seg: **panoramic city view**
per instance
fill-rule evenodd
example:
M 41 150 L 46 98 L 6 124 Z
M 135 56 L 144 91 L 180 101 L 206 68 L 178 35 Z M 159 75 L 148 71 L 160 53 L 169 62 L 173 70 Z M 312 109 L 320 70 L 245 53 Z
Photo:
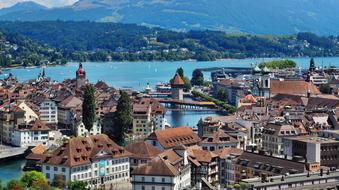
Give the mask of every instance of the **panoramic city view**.
M 339 0 L 145 0 L 0 0 L 0 190 L 279 190 L 339 190 Z

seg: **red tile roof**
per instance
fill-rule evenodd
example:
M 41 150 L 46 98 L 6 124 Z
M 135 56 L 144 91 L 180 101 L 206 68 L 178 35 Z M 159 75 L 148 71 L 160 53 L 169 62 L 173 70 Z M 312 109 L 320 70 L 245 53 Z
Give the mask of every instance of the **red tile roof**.
M 317 88 L 316 86 L 311 83 L 301 80 L 286 80 L 282 81 L 278 80 L 271 80 L 271 94 L 283 94 L 302 95 L 306 95 L 308 90 L 314 95 L 316 94 L 320 94 L 320 92 Z
M 146 142 L 135 142 L 137 143 L 128 144 L 130 145 L 126 146 L 126 150 L 132 153 L 132 157 L 138 158 L 151 159 L 155 157 L 161 153 L 162 151 L 157 148 Z
M 177 72 L 171 81 L 171 85 L 174 86 L 179 86 L 184 85 L 184 82 L 180 75 L 179 75 Z
M 150 140 L 155 140 L 159 141 L 159 142 L 164 149 L 167 149 L 175 147 L 182 144 L 187 146 L 197 144 L 200 140 L 200 138 L 193 131 L 190 127 L 180 127 L 176 128 L 168 128 L 164 130 L 157 130 L 151 134 L 148 138 Z
M 107 135 L 102 134 L 98 135 L 94 135 L 89 137 L 78 137 L 70 139 L 65 143 L 57 149 L 50 155 L 46 157 L 43 161 L 43 163 L 53 165 L 62 165 L 70 167 L 91 163 L 91 160 L 95 158 L 108 157 L 117 158 L 130 156 L 131 154 L 122 147 L 118 146 L 115 142 L 113 142 Z M 99 154 L 102 150 L 105 154 Z

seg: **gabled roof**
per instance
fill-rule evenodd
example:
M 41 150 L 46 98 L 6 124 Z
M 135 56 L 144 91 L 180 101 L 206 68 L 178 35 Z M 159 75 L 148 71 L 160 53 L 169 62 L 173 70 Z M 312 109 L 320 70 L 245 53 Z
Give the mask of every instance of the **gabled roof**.
M 82 100 L 81 100 L 73 95 L 72 95 L 68 97 L 59 103 L 59 107 L 64 108 L 74 108 L 79 106 L 82 105 Z
M 155 157 L 161 153 L 162 151 L 157 148 L 146 142 L 135 142 L 137 143 L 128 144 L 130 145 L 126 146 L 126 150 L 133 154 L 132 156 L 138 158 L 151 159 Z
M 171 85 L 174 86 L 179 86 L 184 85 L 184 82 L 180 75 L 179 75 L 177 72 L 171 81 Z
M 339 99 L 326 98 L 318 97 L 310 97 L 308 100 L 307 109 L 324 108 L 335 108 L 339 106 Z
M 159 157 L 157 157 L 155 158 L 146 164 L 140 166 L 135 168 L 131 173 L 133 175 L 142 175 L 161 176 L 177 176 L 179 173 L 178 169 L 172 165 L 166 160 L 163 159 Z
M 39 161 L 45 158 L 44 151 L 45 153 L 46 148 L 41 144 L 40 144 L 35 147 L 31 149 L 31 153 L 25 157 L 25 159 L 30 160 L 35 160 Z
M 317 87 L 311 83 L 301 80 L 282 80 L 284 81 L 276 80 L 271 80 L 271 94 L 283 94 L 302 95 L 306 95 L 309 90 L 312 95 L 321 94 Z
M 273 173 L 282 175 L 288 173 L 292 170 L 296 172 L 297 173 L 302 173 L 306 171 L 305 164 L 303 163 L 285 159 L 253 153 L 247 152 L 243 152 L 238 158 L 237 164 L 252 168 L 258 168 L 255 170 L 259 170 L 264 171 L 268 173 Z
M 228 147 L 227 148 L 219 149 L 215 151 L 212 152 L 217 155 L 221 158 L 227 158 L 229 155 L 234 154 L 241 155 L 243 152 L 244 151 L 238 148 Z
M 48 127 L 46 123 L 43 122 L 39 119 L 34 120 L 36 121 L 31 121 L 30 123 L 26 123 L 20 124 L 15 127 L 15 130 L 24 131 L 48 131 L 52 130 Z
M 207 137 L 202 140 L 201 144 L 216 144 L 231 143 L 235 143 L 239 142 L 238 140 L 226 133 L 222 130 L 220 129 L 214 132 L 213 132 L 212 136 Z
M 175 147 L 182 144 L 185 145 L 192 145 L 197 143 L 201 140 L 200 139 L 193 131 L 190 127 L 180 127 L 176 128 L 168 128 L 164 130 L 157 130 L 152 133 L 147 139 L 152 140 L 157 140 L 161 145 L 164 149 L 167 149 Z
M 212 162 L 212 159 L 217 157 L 219 156 L 211 151 L 207 150 L 194 149 L 190 151 L 189 152 L 189 156 L 191 159 L 196 160 L 199 162 L 203 162 L 208 163 Z
M 65 143 L 57 149 L 50 155 L 46 157 L 43 161 L 43 163 L 53 165 L 61 165 L 70 167 L 87 164 L 91 163 L 91 159 L 99 157 L 110 157 L 114 158 L 127 157 L 132 155 L 122 147 L 118 146 L 115 142 L 113 142 L 107 135 L 102 134 L 98 135 L 94 135 L 89 137 L 78 137 L 69 139 L 69 141 Z M 105 154 L 101 154 L 102 151 Z

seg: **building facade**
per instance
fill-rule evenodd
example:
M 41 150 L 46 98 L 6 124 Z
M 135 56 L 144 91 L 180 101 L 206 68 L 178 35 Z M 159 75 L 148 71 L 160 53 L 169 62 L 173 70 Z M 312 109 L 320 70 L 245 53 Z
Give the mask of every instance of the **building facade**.
M 49 127 L 45 124 L 39 120 L 34 120 L 36 121 L 31 121 L 30 123 L 26 123 L 20 124 L 15 127 L 12 132 L 11 143 L 12 145 L 20 147 L 29 147 L 36 146 L 40 144 L 44 145 L 45 146 L 49 146 L 50 132 L 51 131 Z
M 58 107 L 55 101 L 49 99 L 45 99 L 47 100 L 42 101 L 39 107 L 39 113 L 41 121 L 42 121 L 48 124 L 57 124 L 58 122 Z
M 130 168 L 129 159 L 130 153 L 116 144 L 105 135 L 94 135 L 94 136 L 79 138 L 73 138 L 62 145 L 50 155 L 46 155 L 42 162 L 42 171 L 49 183 L 53 185 L 55 178 L 59 175 L 67 183 L 71 181 L 83 181 L 88 183 L 89 187 L 94 188 L 103 187 L 108 188 L 116 183 L 123 182 L 128 182 L 130 177 Z

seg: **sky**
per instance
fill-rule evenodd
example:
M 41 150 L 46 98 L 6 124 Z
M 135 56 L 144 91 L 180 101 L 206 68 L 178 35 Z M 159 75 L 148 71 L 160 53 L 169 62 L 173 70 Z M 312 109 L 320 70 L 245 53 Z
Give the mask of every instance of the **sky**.
M 45 6 L 50 7 L 57 7 L 70 5 L 77 1 L 78 0 L 0 0 L 0 8 L 8 7 L 13 5 L 19 2 L 30 1 L 34 1 Z

